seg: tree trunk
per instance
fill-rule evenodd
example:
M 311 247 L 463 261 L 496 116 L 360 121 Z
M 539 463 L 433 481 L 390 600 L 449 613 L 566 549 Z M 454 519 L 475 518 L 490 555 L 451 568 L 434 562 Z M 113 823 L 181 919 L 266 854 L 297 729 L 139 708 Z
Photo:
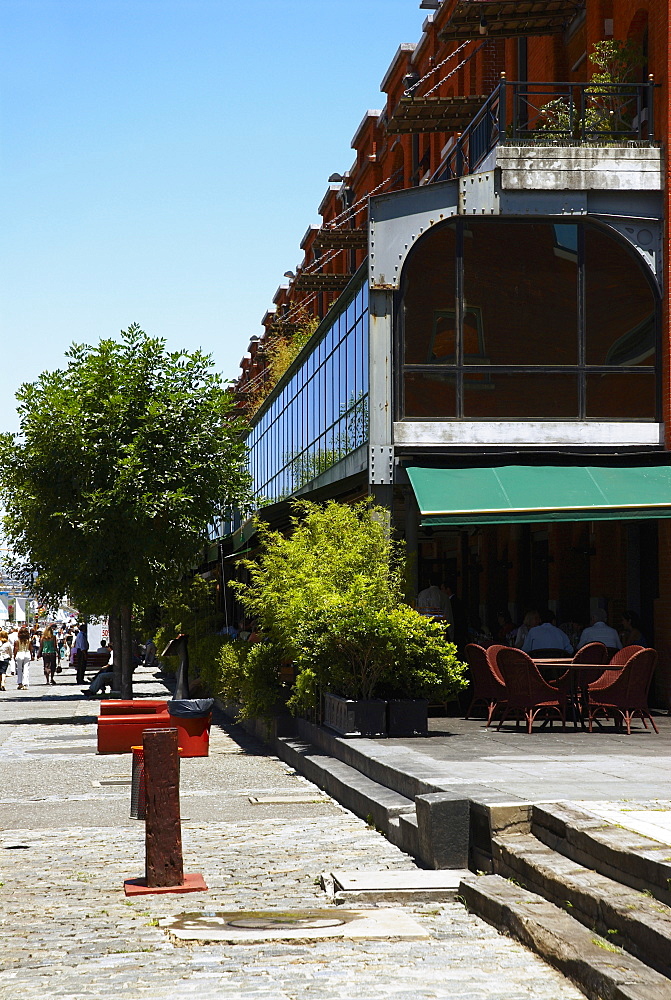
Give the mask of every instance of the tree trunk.
M 120 610 L 121 634 L 121 691 L 122 699 L 129 700 L 133 697 L 132 679 L 133 675 L 133 648 L 131 630 L 131 623 L 132 605 L 121 605 Z
M 121 692 L 122 688 L 122 651 L 121 624 L 118 608 L 112 608 L 109 613 L 109 632 L 110 642 L 113 652 L 113 680 L 112 689 L 117 692 Z

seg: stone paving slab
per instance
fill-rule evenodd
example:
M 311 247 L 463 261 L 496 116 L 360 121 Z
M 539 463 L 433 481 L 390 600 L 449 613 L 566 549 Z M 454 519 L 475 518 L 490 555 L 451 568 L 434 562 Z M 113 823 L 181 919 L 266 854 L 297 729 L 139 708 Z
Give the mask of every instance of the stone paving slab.
M 502 936 L 458 903 L 420 904 L 402 908 L 430 937 L 425 941 L 372 940 L 247 945 L 199 944 L 175 946 L 157 922 L 182 911 L 299 910 L 330 906 L 318 882 L 321 872 L 335 868 L 393 871 L 416 870 L 412 860 L 335 802 L 251 805 L 249 796 L 291 794 L 301 796 L 314 789 L 236 727 L 213 726 L 211 757 L 182 762 L 182 794 L 185 870 L 202 872 L 211 890 L 189 896 L 124 898 L 123 880 L 144 874 L 144 826 L 128 818 L 129 789 L 93 784 L 130 768 L 130 756 L 99 757 L 86 748 L 95 738 L 95 718 L 66 673 L 42 701 L 32 688 L 24 700 L 10 689 L 0 703 L 0 762 L 3 781 L 0 817 L 0 1000 L 128 1000 L 189 998 L 236 1000 L 373 1000 L 381 995 L 403 1000 L 580 1000 L 579 990 L 517 943 Z M 82 746 L 86 752 L 75 755 L 58 754 L 55 736 Z M 140 673 L 139 690 L 157 697 L 157 683 Z

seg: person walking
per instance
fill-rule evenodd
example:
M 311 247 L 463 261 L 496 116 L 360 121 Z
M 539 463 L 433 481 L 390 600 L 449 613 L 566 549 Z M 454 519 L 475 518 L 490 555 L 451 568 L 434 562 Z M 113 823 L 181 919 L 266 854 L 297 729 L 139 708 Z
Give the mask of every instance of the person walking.
M 4 630 L 0 630 L 0 691 L 6 691 L 5 679 L 12 658 L 13 650 L 11 645 L 8 640 L 8 633 Z
M 82 684 L 85 678 L 86 662 L 86 654 L 89 648 L 89 644 L 87 636 L 87 629 L 86 625 L 81 625 L 77 634 L 73 647 L 73 651 L 75 655 L 76 673 L 76 680 L 77 684 Z
M 45 683 L 55 685 L 55 675 L 57 663 L 56 646 L 56 641 L 51 626 L 47 626 L 43 631 L 41 643 L 37 656 L 42 658 L 45 677 Z
M 15 648 L 15 644 L 18 637 L 18 625 L 12 624 L 8 631 L 8 640 L 13 649 Z M 17 673 L 17 669 L 14 657 L 8 670 L 8 674 L 12 675 Z
M 16 666 L 17 686 L 17 690 L 28 690 L 30 677 L 30 665 L 33 659 L 33 651 L 31 647 L 29 630 L 26 626 L 22 626 L 19 630 L 13 648 L 13 653 Z

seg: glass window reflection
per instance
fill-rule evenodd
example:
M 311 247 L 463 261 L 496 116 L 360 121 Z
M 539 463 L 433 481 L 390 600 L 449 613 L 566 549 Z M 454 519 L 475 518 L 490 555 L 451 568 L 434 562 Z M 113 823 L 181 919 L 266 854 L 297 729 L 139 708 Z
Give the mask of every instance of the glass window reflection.
M 248 438 L 250 470 L 256 495 L 274 502 L 300 488 L 368 439 L 368 356 L 367 352 L 368 310 L 368 292 L 365 282 L 342 310 L 333 317 L 320 339 L 302 364 L 259 417 Z

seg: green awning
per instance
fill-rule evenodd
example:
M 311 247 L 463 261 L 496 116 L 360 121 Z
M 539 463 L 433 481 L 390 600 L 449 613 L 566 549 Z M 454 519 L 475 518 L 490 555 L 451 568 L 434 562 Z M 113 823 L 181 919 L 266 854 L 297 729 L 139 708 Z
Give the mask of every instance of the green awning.
M 552 466 L 511 466 L 490 468 L 432 468 L 408 467 L 407 471 L 421 514 L 421 523 L 425 526 L 464 526 L 478 524 L 627 519 L 651 519 L 671 517 L 671 466 L 618 467 Z

